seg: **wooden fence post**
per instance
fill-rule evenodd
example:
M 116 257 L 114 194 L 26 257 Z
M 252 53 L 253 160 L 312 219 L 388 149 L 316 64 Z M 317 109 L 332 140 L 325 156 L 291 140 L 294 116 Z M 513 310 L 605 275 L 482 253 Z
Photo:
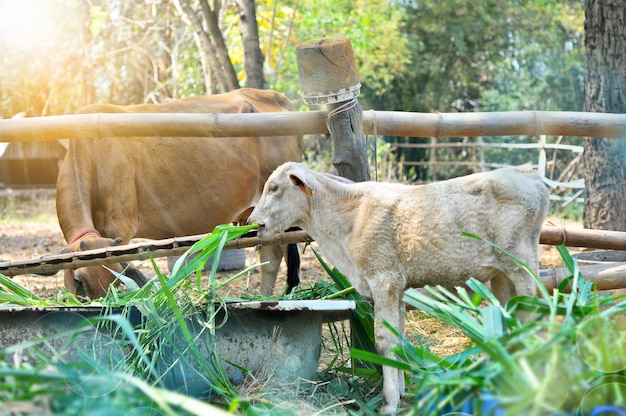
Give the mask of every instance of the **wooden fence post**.
M 541 147 L 539 148 L 538 163 L 538 171 L 542 178 L 546 178 L 547 160 L 547 156 L 545 148 L 546 142 L 547 144 L 547 139 L 546 135 L 539 135 L 539 143 L 538 143 Z
M 360 92 L 360 84 L 351 42 L 345 37 L 328 37 L 303 42 L 296 47 L 298 68 L 298 74 L 302 97 L 307 104 L 328 105 L 328 113 L 326 124 L 333 139 L 333 164 L 340 175 L 355 181 L 365 181 L 370 179 L 367 154 L 364 137 L 362 119 L 363 109 L 356 98 Z
M 436 137 L 431 137 L 430 139 L 431 149 L 430 147 L 429 164 L 431 177 L 431 181 L 437 181 L 437 139 Z

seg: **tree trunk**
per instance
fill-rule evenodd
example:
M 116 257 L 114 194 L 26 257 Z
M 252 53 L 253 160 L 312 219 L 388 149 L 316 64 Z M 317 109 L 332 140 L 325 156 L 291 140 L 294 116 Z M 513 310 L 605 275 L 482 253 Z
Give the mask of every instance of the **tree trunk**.
M 215 49 L 220 67 L 214 70 L 223 71 L 225 79 L 227 91 L 230 91 L 239 88 L 239 84 L 238 79 L 230 58 L 222 33 L 220 29 L 216 10 L 211 8 L 207 0 L 201 0 L 200 2 L 203 14 L 204 20 L 208 29 L 212 43 L 215 45 Z
M 585 81 L 585 111 L 609 113 L 626 113 L 626 38 L 624 28 L 626 24 L 626 0 L 585 0 L 585 54 L 586 58 Z M 626 231 L 626 169 L 624 165 L 626 161 L 626 138 L 619 139 L 603 138 L 584 138 L 584 166 L 585 192 L 584 227 L 620 231 Z
M 244 53 L 244 65 L 247 79 L 246 86 L 251 88 L 266 89 L 267 86 L 263 70 L 264 57 L 261 51 L 258 34 L 258 26 L 256 18 L 255 0 L 237 0 L 238 9 L 239 9 L 240 22 L 239 26 L 241 30 Z
M 202 13 L 208 32 L 204 28 L 202 21 L 196 14 L 190 5 L 189 0 L 172 0 L 179 14 L 194 30 L 194 38 L 198 47 L 204 75 L 207 93 L 226 92 L 239 88 L 237 77 L 231 62 L 220 30 L 219 29 L 216 14 L 211 9 L 206 0 L 201 0 Z

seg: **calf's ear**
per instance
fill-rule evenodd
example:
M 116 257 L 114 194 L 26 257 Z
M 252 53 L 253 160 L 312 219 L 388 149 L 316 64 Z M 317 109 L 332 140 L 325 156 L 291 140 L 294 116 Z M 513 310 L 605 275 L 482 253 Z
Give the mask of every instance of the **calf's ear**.
M 290 180 L 295 186 L 299 187 L 301 191 L 305 193 L 306 195 L 310 196 L 314 195 L 312 190 L 301 178 L 294 174 L 290 174 Z

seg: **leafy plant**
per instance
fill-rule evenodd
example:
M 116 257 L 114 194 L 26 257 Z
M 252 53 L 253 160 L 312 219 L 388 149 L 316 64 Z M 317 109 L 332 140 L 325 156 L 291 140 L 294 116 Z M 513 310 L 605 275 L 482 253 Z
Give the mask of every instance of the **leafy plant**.
M 60 330 L 58 326 L 34 339 L 14 345 L 0 352 L 0 400 L 10 408 L 34 404 L 34 413 L 77 414 L 83 409 L 121 413 L 130 408 L 142 408 L 167 414 L 203 414 L 219 412 L 217 408 L 201 401 L 213 397 L 212 401 L 227 405 L 239 396 L 226 375 L 216 352 L 214 333 L 221 323 L 215 319 L 224 302 L 214 293 L 223 284 L 215 281 L 216 266 L 225 243 L 244 234 L 256 226 L 237 227 L 225 225 L 192 246 L 175 267 L 171 277 L 162 274 L 153 262 L 157 276 L 140 289 L 122 275 L 117 275 L 131 290 L 123 293 L 112 287 L 106 297 L 97 301 L 113 311 L 100 317 L 85 319 L 79 317 L 77 325 L 69 325 L 70 330 Z M 76 299 L 67 303 L 46 301 L 0 275 L 0 300 L 29 306 L 76 305 Z M 198 274 L 208 259 L 216 257 L 207 288 L 201 287 L 199 281 L 186 278 L 194 273 Z M 141 312 L 139 326 L 133 327 L 137 322 L 136 310 Z M 184 258 L 195 253 L 199 254 L 187 263 Z
M 379 368 L 368 363 L 348 365 L 344 353 L 353 342 L 374 352 L 372 305 L 361 298 L 343 275 L 318 258 L 333 282 L 321 281 L 310 288 L 299 288 L 289 299 L 354 299 L 358 308 L 351 316 L 351 331 L 341 322 L 329 322 L 330 340 L 337 354 L 328 365 L 327 372 L 333 374 L 325 380 L 323 372 L 310 389 L 298 387 L 298 393 L 289 393 L 289 400 L 285 402 L 283 392 L 275 393 L 261 390 L 248 394 L 233 386 L 216 352 L 214 335 L 227 315 L 225 300 L 216 294 L 218 290 L 249 270 L 245 270 L 225 281 L 217 282 L 215 276 L 220 254 L 226 242 L 247 232 L 251 227 L 220 226 L 209 236 L 195 244 L 174 266 L 169 277 L 162 273 L 152 260 L 156 276 L 140 288 L 122 274 L 116 275 L 130 290 L 123 292 L 112 286 L 106 296 L 94 303 L 109 309 L 103 316 L 89 319 L 77 318 L 79 323 L 68 323 L 66 330 L 53 325 L 52 332 L 0 351 L 0 401 L 16 408 L 32 403 L 34 413 L 77 414 L 82 407 L 87 412 L 99 411 L 121 413 L 123 409 L 134 408 L 167 414 L 212 414 L 219 410 L 205 402 L 209 401 L 235 412 L 250 414 L 302 414 L 304 405 L 313 413 L 326 408 L 373 414 L 379 406 L 380 396 L 372 386 L 378 386 Z M 42 299 L 0 275 L 0 301 L 27 306 L 81 306 L 78 299 L 51 300 Z M 216 257 L 207 283 L 199 278 L 205 263 L 210 257 Z M 249 384 L 259 384 L 263 381 L 251 377 Z
M 399 338 L 399 345 L 394 349 L 398 360 L 386 360 L 375 355 L 358 354 L 380 364 L 392 365 L 408 372 L 412 385 L 407 394 L 408 414 L 442 414 L 446 412 L 461 411 L 475 414 L 499 409 L 507 414 L 543 415 L 581 412 L 587 414 L 595 407 L 601 405 L 626 406 L 626 354 L 623 348 L 626 343 L 626 303 L 620 303 L 622 296 L 601 295 L 594 291 L 591 283 L 584 279 L 577 264 L 562 245 L 559 250 L 572 275 L 550 294 L 539 278 L 529 269 L 514 259 L 532 275 L 539 287 L 540 297 L 518 296 L 501 305 L 485 285 L 472 278 L 467 283 L 468 290 L 458 287 L 455 294 L 442 287 L 426 287 L 426 293 L 411 289 L 407 291 L 404 299 L 406 303 L 461 329 L 471 342 L 466 351 L 440 358 L 423 345 L 416 346 L 392 328 Z M 466 234 L 488 244 L 484 239 Z M 570 293 L 564 292 L 569 285 Z

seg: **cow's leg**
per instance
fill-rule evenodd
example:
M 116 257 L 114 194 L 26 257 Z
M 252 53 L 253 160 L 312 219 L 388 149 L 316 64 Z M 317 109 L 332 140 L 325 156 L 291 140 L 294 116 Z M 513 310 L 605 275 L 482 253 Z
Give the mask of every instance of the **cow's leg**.
M 145 285 L 148 280 L 144 274 L 135 266 L 131 263 L 122 262 L 122 266 L 124 271 L 124 275 L 131 278 L 137 285 L 141 287 Z
M 534 296 L 537 290 L 535 282 L 531 275 L 522 267 L 507 256 L 501 253 L 497 253 L 497 261 L 494 265 L 493 276 L 490 281 L 492 292 L 503 306 L 511 297 L 525 295 L 530 296 Z M 504 248 L 522 263 L 528 267 L 533 273 L 538 274 L 539 264 L 539 252 L 538 237 L 522 232 L 515 235 L 515 241 L 510 244 L 501 241 L 500 246 Z
M 277 245 L 265 245 L 260 248 L 259 253 L 260 261 L 263 263 L 268 262 L 261 267 L 261 272 L 262 276 L 261 281 L 261 293 L 264 295 L 269 296 L 273 294 L 275 284 L 280 264 L 283 257 L 283 253 L 281 247 Z
M 300 281 L 300 277 L 301 265 L 300 256 L 298 246 L 296 243 L 287 245 L 286 250 L 285 256 L 287 264 L 287 286 L 286 293 L 289 294 L 299 285 Z
M 374 328 L 377 352 L 387 358 L 394 359 L 395 357 L 391 350 L 398 342 L 397 337 L 383 325 L 384 320 L 397 329 L 400 333 L 404 333 L 404 306 L 402 299 L 404 288 L 397 283 L 402 279 L 394 278 L 386 278 L 382 279 L 373 279 L 371 289 L 374 302 L 374 313 L 375 317 Z M 381 410 L 381 414 L 395 414 L 401 396 L 404 392 L 404 377 L 402 371 L 388 366 L 383 366 L 383 396 L 384 402 Z
M 501 305 L 504 306 L 508 300 L 512 297 L 516 295 L 515 286 L 510 278 L 505 274 L 500 272 L 493 277 L 490 281 L 491 291 L 500 302 Z
M 63 271 L 64 275 L 64 284 L 66 289 L 72 293 L 79 296 L 86 296 L 84 289 L 80 288 L 77 282 L 74 278 L 74 270 L 67 269 Z
M 404 290 L 400 298 L 400 302 L 398 306 L 399 310 L 399 318 L 400 322 L 397 328 L 404 337 L 405 333 L 406 308 L 405 304 L 402 300 L 404 294 Z M 398 382 L 400 397 L 404 397 L 405 391 L 405 376 L 403 371 L 398 370 Z

